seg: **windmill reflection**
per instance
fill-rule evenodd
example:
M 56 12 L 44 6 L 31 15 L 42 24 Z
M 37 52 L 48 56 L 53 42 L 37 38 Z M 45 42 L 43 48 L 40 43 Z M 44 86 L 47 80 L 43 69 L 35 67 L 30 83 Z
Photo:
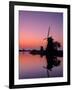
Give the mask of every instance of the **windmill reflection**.
M 47 69 L 47 73 L 48 77 L 50 76 L 49 73 L 49 71 L 52 71 L 52 68 L 56 66 L 59 66 L 61 61 L 56 58 L 58 57 L 54 56 L 50 56 L 46 55 L 45 58 L 46 56 L 46 64 L 47 62 L 46 68 L 44 65 L 43 68 Z

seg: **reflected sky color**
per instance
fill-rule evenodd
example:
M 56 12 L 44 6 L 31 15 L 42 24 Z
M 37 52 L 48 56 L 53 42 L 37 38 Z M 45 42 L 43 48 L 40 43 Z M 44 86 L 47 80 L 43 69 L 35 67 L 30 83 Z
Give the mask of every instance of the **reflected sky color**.
M 33 55 L 26 53 L 20 53 L 19 56 L 19 79 L 23 79 L 36 78 L 41 78 L 54 77 L 62 77 L 63 75 L 63 58 L 58 58 L 61 62 L 59 66 L 54 66 L 50 72 L 50 70 L 46 71 L 48 70 L 42 67 L 46 67 L 47 65 L 47 61 L 45 56 L 41 58 L 40 55 L 33 56 Z
M 51 36 L 53 37 L 55 41 L 59 41 L 61 44 L 62 46 L 63 44 L 63 13 L 44 12 L 30 11 L 19 11 L 19 46 L 20 48 L 31 49 L 39 49 L 42 44 L 45 48 L 46 44 L 46 40 L 42 40 L 47 37 L 48 28 L 50 25 L 51 30 L 50 31 L 50 36 Z

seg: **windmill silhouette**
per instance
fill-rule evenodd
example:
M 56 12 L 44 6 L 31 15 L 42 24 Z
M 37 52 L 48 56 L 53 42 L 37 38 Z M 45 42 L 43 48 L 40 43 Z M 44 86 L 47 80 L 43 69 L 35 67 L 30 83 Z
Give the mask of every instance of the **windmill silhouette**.
M 48 29 L 47 37 L 42 40 L 47 40 L 46 51 L 49 52 L 47 51 L 52 51 L 53 49 L 53 39 L 50 35 L 50 25 Z
M 62 56 L 63 54 L 63 50 L 58 50 L 60 47 L 61 46 L 59 42 L 55 41 L 54 40 L 52 36 L 50 36 L 50 26 L 49 26 L 47 34 L 47 37 L 42 40 L 46 40 L 47 42 L 46 43 L 45 50 L 42 45 L 41 45 L 39 50 L 33 49 L 32 51 L 31 49 L 29 53 L 34 55 L 38 55 L 37 54 L 41 56 L 41 57 L 45 55 L 46 56 L 47 55 L 51 56 L 49 55 L 53 56 L 51 55 Z

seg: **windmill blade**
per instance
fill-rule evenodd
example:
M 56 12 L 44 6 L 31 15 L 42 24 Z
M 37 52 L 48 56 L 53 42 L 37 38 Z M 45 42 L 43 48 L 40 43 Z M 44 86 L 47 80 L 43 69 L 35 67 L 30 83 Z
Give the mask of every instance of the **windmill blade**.
M 47 38 L 42 39 L 44 40 L 48 39 L 50 31 L 50 27 L 49 25 L 47 36 Z
M 49 73 L 48 69 L 47 68 L 47 72 L 48 78 L 50 76 Z
M 42 39 L 44 40 L 48 39 L 46 38 Z
M 50 25 L 49 27 L 47 37 L 49 37 L 50 29 Z

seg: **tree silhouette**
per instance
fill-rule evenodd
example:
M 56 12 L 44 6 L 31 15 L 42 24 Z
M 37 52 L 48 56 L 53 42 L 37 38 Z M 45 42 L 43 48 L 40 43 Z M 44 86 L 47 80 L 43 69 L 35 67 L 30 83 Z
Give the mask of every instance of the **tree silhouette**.
M 61 44 L 60 43 L 56 41 L 55 43 L 54 41 L 54 46 L 53 46 L 55 50 L 56 50 L 61 47 Z

